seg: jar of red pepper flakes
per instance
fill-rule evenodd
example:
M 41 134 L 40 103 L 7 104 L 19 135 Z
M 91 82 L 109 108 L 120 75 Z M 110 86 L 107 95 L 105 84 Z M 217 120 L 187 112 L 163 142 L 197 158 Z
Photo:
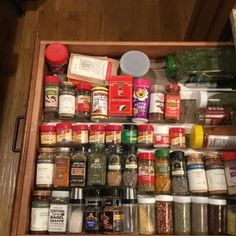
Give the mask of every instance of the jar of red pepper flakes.
M 169 129 L 170 143 L 170 148 L 184 148 L 186 147 L 186 143 L 185 128 L 179 127 L 174 127 Z
M 89 129 L 88 125 L 82 124 L 73 124 L 72 127 L 72 140 L 73 144 L 86 144 L 88 143 L 88 139 Z
M 42 146 L 54 146 L 56 143 L 56 128 L 55 124 L 51 123 L 53 124 L 47 123 L 45 123 L 40 126 L 40 142 Z
M 106 128 L 106 143 L 120 144 L 121 142 L 121 136 L 122 126 L 120 125 L 107 125 Z
M 90 125 L 90 132 L 89 139 L 89 143 L 105 143 L 105 126 L 103 125 L 97 125 L 93 124 L 95 125 Z
M 71 144 L 72 144 L 72 124 L 69 122 L 61 122 L 63 123 L 58 123 L 56 126 L 57 142 L 58 145 L 63 146 L 67 146 Z
M 143 124 L 145 125 L 138 125 L 138 142 L 139 146 L 151 146 L 153 145 L 153 141 L 154 131 L 153 125 L 147 124 Z

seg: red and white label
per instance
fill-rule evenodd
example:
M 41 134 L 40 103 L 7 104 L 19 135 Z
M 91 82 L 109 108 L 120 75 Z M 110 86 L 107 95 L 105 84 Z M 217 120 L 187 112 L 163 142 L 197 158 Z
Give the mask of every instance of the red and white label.
M 170 138 L 168 134 L 156 134 L 158 135 L 154 135 L 154 143 L 153 143 L 155 147 L 169 147 L 170 143 Z

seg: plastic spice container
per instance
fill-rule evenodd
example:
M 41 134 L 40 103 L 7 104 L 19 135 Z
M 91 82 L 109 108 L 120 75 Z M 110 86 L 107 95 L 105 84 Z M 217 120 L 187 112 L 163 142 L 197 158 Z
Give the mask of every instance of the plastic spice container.
M 169 150 L 167 149 L 159 149 L 155 151 L 155 159 L 156 157 L 155 164 L 155 191 L 158 193 L 169 193 L 171 190 L 170 168 L 169 163 Z
M 31 212 L 30 229 L 30 233 L 33 234 L 47 234 L 48 230 L 48 224 L 49 204 L 49 200 L 51 196 L 51 191 L 46 191 L 36 190 L 38 191 L 33 191 L 31 205 Z
M 57 144 L 60 145 L 68 145 L 72 144 L 72 124 L 69 122 L 61 122 L 63 123 L 58 123 L 56 126 L 57 140 Z
M 65 187 L 69 187 L 69 181 L 70 163 L 70 148 L 62 147 L 64 148 L 56 148 L 55 151 L 55 160 L 54 171 L 53 186 L 56 188 L 62 187 L 61 188 Z
M 154 192 L 155 190 L 154 167 L 155 169 L 155 159 L 154 152 L 151 152 L 147 150 L 138 150 L 138 189 L 139 193 Z
M 191 210 L 191 197 L 189 196 L 174 196 L 174 233 L 179 235 L 188 234 L 188 235 L 191 234 L 191 214 L 190 216 Z
M 227 234 L 234 235 L 236 235 L 236 223 L 235 225 L 236 219 L 236 200 L 234 199 L 228 199 L 227 202 Z
M 60 119 L 70 119 L 74 118 L 75 114 L 75 86 L 73 83 L 69 82 L 62 82 L 60 86 L 59 97 L 59 110 L 58 114 Z
M 69 57 L 68 51 L 66 47 L 62 44 L 57 43 L 53 43 L 48 45 L 45 50 L 45 57 L 47 62 L 49 66 L 50 71 L 53 73 L 65 73 Z
M 227 226 L 226 209 L 227 211 L 226 200 L 224 199 L 219 199 L 209 198 L 209 211 L 208 215 L 209 215 L 208 221 L 209 229 L 209 234 L 215 235 L 220 234 L 226 234 L 227 232 Z
M 167 235 L 172 234 L 173 234 L 173 196 L 169 195 L 157 195 L 156 198 L 156 230 L 157 234 Z
M 55 124 L 45 123 L 41 125 L 40 126 L 40 144 L 43 146 L 54 146 L 56 143 L 56 128 Z
M 76 107 L 76 118 L 83 120 L 89 120 L 90 116 L 91 106 L 91 84 L 86 82 L 78 82 L 77 84 L 77 88 Z
M 165 93 L 165 89 L 163 85 L 152 85 L 151 88 L 150 100 L 149 111 L 149 122 L 161 123 L 164 122 L 164 109 Z
M 147 146 L 152 146 L 153 144 L 153 130 L 154 130 L 152 125 L 146 124 L 148 125 L 138 125 L 138 144 L 142 146 L 149 147 Z
M 140 195 L 139 197 L 138 195 L 139 211 L 139 233 L 142 234 L 155 234 L 156 231 L 155 226 L 155 221 L 156 223 L 155 217 L 156 219 L 155 212 L 155 197 L 150 196 Z
M 191 228 L 192 234 L 197 235 L 207 235 L 208 233 L 208 197 L 204 197 L 192 196 L 191 199 L 192 204 L 191 205 L 191 218 L 192 226 Z
M 103 125 L 90 125 L 90 130 L 89 143 L 105 143 L 105 126 Z
M 155 148 L 164 147 L 168 148 L 170 145 L 170 141 L 169 130 L 168 126 L 155 126 L 154 129 L 154 136 L 153 145 Z
M 185 129 L 180 127 L 174 127 L 169 129 L 170 141 L 170 147 L 173 148 L 185 148 L 186 146 L 186 142 Z
M 189 191 L 192 193 L 207 193 L 208 189 L 206 177 L 206 174 L 203 159 L 203 155 L 200 153 L 188 153 L 190 154 L 186 155 L 187 161 L 187 170 L 189 185 Z
M 72 127 L 72 140 L 73 144 L 87 144 L 88 142 L 88 134 L 89 130 L 88 125 L 77 124 L 73 124 Z
M 113 143 L 116 144 L 120 144 L 121 142 L 121 134 L 122 126 L 120 125 L 107 125 L 106 128 L 106 143 L 109 144 Z
M 38 152 L 39 152 L 37 159 L 36 170 L 36 179 L 35 184 L 36 188 L 49 188 L 53 186 L 53 182 L 54 164 L 54 148 L 40 148 Z
M 91 119 L 92 121 L 96 121 L 103 120 L 108 118 L 108 89 L 104 87 L 95 87 L 91 89 L 92 93 L 92 100 L 91 115 Z
M 68 209 L 68 217 L 67 232 L 70 233 L 82 233 L 83 231 L 83 217 L 85 204 L 84 193 L 83 188 L 72 188 L 70 194 L 69 204 Z
M 206 175 L 207 179 L 208 187 L 209 194 L 213 195 L 218 194 L 226 194 L 227 192 L 227 188 L 225 174 L 224 167 L 221 154 L 217 152 L 206 152 L 208 153 L 204 153 L 205 163 Z
M 236 152 L 225 152 L 224 154 L 223 152 L 224 165 L 225 169 L 225 173 L 227 182 L 228 192 L 229 195 L 236 194 Z
M 66 232 L 67 222 L 68 205 L 69 199 L 69 191 L 52 191 L 52 198 L 50 204 L 49 216 L 48 227 L 48 232 L 51 233 L 64 233 Z
M 199 125 L 193 125 L 191 129 L 190 141 L 192 149 L 193 148 L 199 148 L 220 149 L 229 149 L 233 150 L 236 149 L 236 126 L 216 126 L 206 127 Z
M 180 97 L 181 99 L 180 92 L 180 86 L 176 84 L 171 84 L 166 86 L 165 106 L 165 120 L 174 122 L 179 121 L 180 117 Z
M 138 137 L 137 126 L 135 125 L 124 125 L 122 132 L 122 144 L 136 144 L 137 142 Z
M 184 152 L 180 151 L 174 151 L 170 153 L 170 165 L 171 171 L 172 187 L 172 191 L 174 195 L 188 195 L 188 186 L 186 168 L 186 164 L 185 159 Z

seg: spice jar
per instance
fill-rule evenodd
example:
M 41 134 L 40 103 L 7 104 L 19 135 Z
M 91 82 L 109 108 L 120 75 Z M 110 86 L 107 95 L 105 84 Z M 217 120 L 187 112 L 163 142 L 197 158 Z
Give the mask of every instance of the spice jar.
M 227 233 L 226 214 L 227 214 L 226 211 L 227 208 L 225 199 L 219 199 L 209 198 L 209 215 L 208 220 L 209 230 L 209 234 L 216 235 L 220 234 L 223 235 Z
M 157 195 L 156 198 L 156 230 L 157 234 L 167 235 L 172 234 L 173 234 L 173 196 L 169 195 Z
M 124 231 L 123 216 L 123 211 L 121 205 L 121 190 L 115 187 L 111 188 L 108 187 L 103 189 L 103 194 L 102 192 L 103 197 L 105 200 L 105 206 L 103 210 L 102 220 L 103 228 L 103 234 L 121 233 Z
M 155 151 L 155 191 L 158 193 L 169 193 L 171 190 L 170 168 L 169 163 L 169 150 L 167 149 L 159 149 Z
M 67 220 L 68 209 L 69 195 L 69 191 L 53 191 L 52 194 L 52 198 L 50 204 L 49 216 L 48 227 L 48 232 L 51 233 L 64 233 L 66 232 Z
M 155 126 L 154 129 L 154 136 L 153 145 L 155 148 L 164 147 L 168 148 L 170 144 L 170 141 L 169 130 L 168 126 Z
M 54 146 L 56 143 L 56 128 L 55 124 L 51 123 L 45 123 L 41 125 L 40 126 L 40 144 L 43 146 Z
M 138 168 L 138 163 L 136 153 L 136 147 L 134 144 L 130 144 L 125 147 L 125 161 L 123 175 L 123 183 L 124 187 L 136 188 L 137 184 Z
M 101 125 L 90 125 L 90 131 L 89 142 L 90 144 L 97 143 L 105 143 L 105 126 Z
M 91 120 L 93 121 L 97 121 L 106 120 L 108 117 L 108 89 L 104 87 L 95 87 L 93 88 L 92 89 L 92 101 L 91 116 Z
M 227 202 L 227 234 L 234 235 L 236 235 L 236 223 L 235 225 L 236 219 L 236 200 L 234 199 L 228 199 Z
M 124 233 L 131 234 L 137 234 L 138 232 L 138 202 L 136 194 L 135 188 L 125 188 L 122 200 L 123 217 L 125 218 L 123 219 L 124 225 Z
M 191 230 L 192 234 L 197 235 L 207 235 L 208 233 L 208 197 L 204 197 L 192 196 L 191 199 L 192 204 L 191 205 L 191 219 L 192 225 Z
M 122 132 L 122 144 L 136 144 L 137 142 L 137 136 L 138 138 L 137 131 L 137 126 L 135 125 L 124 125 Z
M 62 44 L 56 43 L 52 43 L 47 46 L 45 50 L 45 57 L 47 62 L 49 66 L 50 71 L 53 73 L 65 73 L 66 71 L 66 67 L 68 62 L 69 56 L 67 48 Z
M 178 235 L 183 235 L 187 234 L 187 235 L 191 234 L 191 217 L 190 212 L 191 214 L 191 197 L 189 196 L 174 196 L 174 233 Z M 194 221 L 195 223 L 195 218 Z
M 86 205 L 84 213 L 84 229 L 85 233 L 96 234 L 96 233 L 100 233 L 102 228 L 102 220 L 101 222 L 102 216 L 101 197 L 101 190 L 98 188 L 88 188 L 85 190 L 86 196 Z
M 209 126 L 207 127 L 199 125 L 193 125 L 191 129 L 190 139 L 191 147 L 194 148 L 199 148 L 220 149 L 229 149 L 233 150 L 236 149 L 236 126 Z
M 106 128 L 106 143 L 109 144 L 113 143 L 116 144 L 120 144 L 121 142 L 121 134 L 122 126 L 120 125 L 107 125 Z
M 70 197 L 68 209 L 68 217 L 67 232 L 70 233 L 82 233 L 83 231 L 83 215 L 85 204 L 84 193 L 83 188 L 72 188 L 70 193 Z
M 138 150 L 138 189 L 139 193 L 154 192 L 155 188 L 154 169 L 155 160 L 154 153 L 147 150 Z
M 54 148 L 41 148 L 37 151 L 39 152 L 37 159 L 36 170 L 36 179 L 35 184 L 36 188 L 50 188 L 53 186 L 53 182 L 54 164 Z
M 187 195 L 188 193 L 188 184 L 187 179 L 186 166 L 184 152 L 180 151 L 174 151 L 170 153 L 170 165 L 171 171 L 172 187 L 172 191 L 174 195 Z
M 221 154 L 217 152 L 206 152 L 208 153 L 204 153 L 205 163 L 206 174 L 208 186 L 209 194 L 213 195 L 218 194 L 226 194 L 227 192 L 227 188 L 225 174 L 224 167 Z
M 89 130 L 88 125 L 78 124 L 73 124 L 72 127 L 72 140 L 73 144 L 87 144 L 88 142 L 88 134 Z
M 186 146 L 186 140 L 185 133 L 185 129 L 180 127 L 174 127 L 169 129 L 170 141 L 170 147 L 173 148 L 185 148 Z
M 181 99 L 180 92 L 180 86 L 176 84 L 170 84 L 166 86 L 165 106 L 165 120 L 168 121 L 174 122 L 179 121 L 180 117 L 180 97 Z
M 74 118 L 75 114 L 75 86 L 73 83 L 63 81 L 60 86 L 59 97 L 59 110 L 58 114 L 60 119 L 70 119 Z
M 165 94 L 165 90 L 164 86 L 159 84 L 156 84 L 151 86 L 150 102 L 149 109 L 149 122 L 160 123 L 164 122 L 164 108 Z
M 55 151 L 55 161 L 54 170 L 53 185 L 55 188 L 64 187 L 69 187 L 69 181 L 70 163 L 70 148 L 63 147 L 59 148 L 56 148 Z
M 155 212 L 155 197 L 142 195 L 139 195 L 138 197 L 139 209 L 139 233 L 142 234 L 155 234 L 156 231 L 155 226 L 156 219 Z
M 51 196 L 51 191 L 46 191 L 36 190 L 38 191 L 33 191 L 31 205 L 31 212 L 30 229 L 30 233 L 33 234 L 47 234 L 48 230 L 48 222 L 49 204 L 49 200 Z
M 77 84 L 77 88 L 76 105 L 76 118 L 80 120 L 89 120 L 90 116 L 91 106 L 91 84 L 86 82 L 79 81 Z
M 138 145 L 144 147 L 149 147 L 153 145 L 153 130 L 154 130 L 152 125 L 148 124 L 144 125 L 138 125 Z
M 57 144 L 61 146 L 67 146 L 71 144 L 72 144 L 72 124 L 69 122 L 61 122 L 63 123 L 58 123 L 56 126 L 57 140 Z
M 236 152 L 224 152 L 223 155 L 224 162 L 225 174 L 227 182 L 228 194 L 231 195 L 236 194 Z
M 194 194 L 195 193 L 207 193 L 208 189 L 206 177 L 205 167 L 204 166 L 203 157 L 201 153 L 190 153 L 186 156 L 187 160 L 187 171 L 189 186 L 189 191 Z

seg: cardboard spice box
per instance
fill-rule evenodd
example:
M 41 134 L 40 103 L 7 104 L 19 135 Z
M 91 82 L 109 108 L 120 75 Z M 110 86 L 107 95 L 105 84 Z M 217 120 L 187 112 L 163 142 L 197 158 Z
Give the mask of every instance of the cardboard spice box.
M 15 198 L 14 202 L 15 202 L 12 221 L 11 234 L 12 236 L 21 235 L 29 235 L 29 229 L 31 193 L 33 189 L 35 180 L 35 166 L 37 149 L 39 145 L 39 140 L 38 127 L 42 120 L 43 110 L 43 79 L 47 72 L 47 69 L 44 56 L 44 52 L 47 45 L 51 43 L 55 43 L 55 41 L 41 41 L 36 44 L 35 54 L 33 59 L 34 63 L 32 71 L 32 79 L 29 93 L 28 106 L 25 124 L 24 136 L 21 154 L 21 160 L 18 175 L 18 179 Z M 162 58 L 177 51 L 186 50 L 193 48 L 200 47 L 234 46 L 230 43 L 217 43 L 213 42 L 209 43 L 205 42 L 90 42 L 68 41 L 61 41 L 58 43 L 63 43 L 68 49 L 70 53 L 77 53 L 85 55 L 99 56 L 106 56 L 110 58 L 119 59 L 127 50 L 140 50 L 147 54 L 151 59 Z

